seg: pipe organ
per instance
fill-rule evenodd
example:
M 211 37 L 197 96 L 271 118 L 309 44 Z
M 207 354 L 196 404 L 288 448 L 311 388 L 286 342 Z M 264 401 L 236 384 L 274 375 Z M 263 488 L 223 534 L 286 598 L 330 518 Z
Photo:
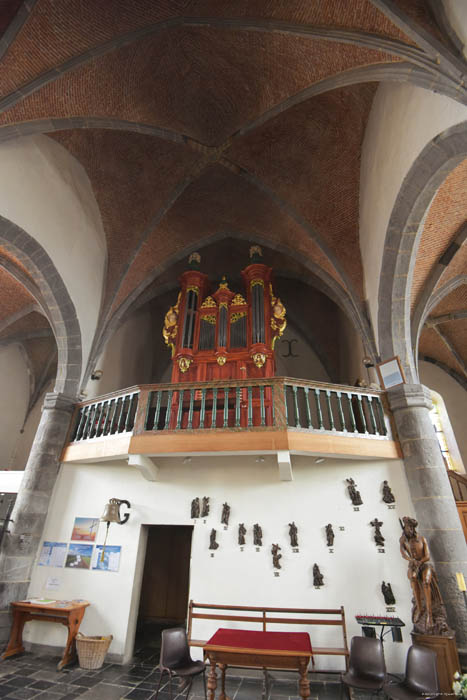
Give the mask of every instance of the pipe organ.
M 252 246 L 250 250 L 250 263 L 242 272 L 244 287 L 243 293 L 231 291 L 224 276 L 215 292 L 211 293 L 208 277 L 199 270 L 200 255 L 194 252 L 189 259 L 190 268 L 180 277 L 180 290 L 176 304 L 169 309 L 164 320 L 163 336 L 172 353 L 172 383 L 195 382 L 228 379 L 242 379 L 275 376 L 274 345 L 286 328 L 285 308 L 280 299 L 275 296 L 273 290 L 272 269 L 262 263 L 262 253 L 259 246 Z

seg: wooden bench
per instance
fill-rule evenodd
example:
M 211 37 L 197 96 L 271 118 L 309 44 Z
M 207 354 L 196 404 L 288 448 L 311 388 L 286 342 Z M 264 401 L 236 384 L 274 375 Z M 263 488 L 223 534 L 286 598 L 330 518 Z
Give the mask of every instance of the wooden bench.
M 241 606 L 207 604 L 203 603 L 196 603 L 190 599 L 187 629 L 187 635 L 190 646 L 203 647 L 208 641 L 193 638 L 192 634 L 193 628 L 193 621 L 197 619 L 221 621 L 226 623 L 233 622 L 241 622 L 256 623 L 261 626 L 261 631 L 267 631 L 267 624 L 305 625 L 310 626 L 317 625 L 330 626 L 337 626 L 341 628 L 342 638 L 342 645 L 334 647 L 322 647 L 314 645 L 312 633 L 310 634 L 313 652 L 313 656 L 321 655 L 332 656 L 344 656 L 346 669 L 348 669 L 349 650 L 348 649 L 344 607 L 342 606 L 338 609 L 322 609 L 278 608 Z

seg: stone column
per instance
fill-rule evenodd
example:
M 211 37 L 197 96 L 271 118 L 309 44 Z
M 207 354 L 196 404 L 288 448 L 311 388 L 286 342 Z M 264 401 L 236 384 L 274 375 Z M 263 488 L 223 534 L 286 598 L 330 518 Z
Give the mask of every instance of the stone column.
M 66 439 L 74 403 L 77 399 L 58 393 L 48 393 L 45 397 L 40 421 L 25 470 L 20 490 L 11 517 L 13 521 L 9 526 L 10 534 L 5 533 L 0 553 L 0 642 L 8 639 L 10 626 L 9 602 L 26 598 L 33 565 L 41 539 L 52 493 L 59 469 L 61 453 Z
M 404 457 L 405 468 L 412 500 L 419 525 L 418 532 L 427 538 L 431 554 L 431 559 L 435 566 L 441 591 L 446 608 L 450 626 L 455 630 L 459 652 L 465 657 L 467 653 L 467 612 L 463 597 L 456 585 L 456 572 L 463 572 L 467 577 L 467 548 L 456 506 L 443 458 L 429 412 L 432 406 L 430 391 L 424 386 L 417 384 L 404 384 L 389 390 L 388 395 Z

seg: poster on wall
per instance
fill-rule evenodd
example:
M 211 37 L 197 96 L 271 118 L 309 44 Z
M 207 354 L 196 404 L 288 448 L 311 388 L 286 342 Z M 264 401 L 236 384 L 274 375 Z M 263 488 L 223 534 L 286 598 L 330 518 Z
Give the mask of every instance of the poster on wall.
M 93 545 L 78 544 L 70 543 L 65 565 L 67 568 L 84 569 L 89 569 L 92 557 Z
M 92 569 L 106 571 L 117 572 L 119 569 L 121 550 L 121 546 L 106 546 L 104 553 L 102 557 L 103 545 L 97 545 L 94 552 L 92 565 Z
M 44 541 L 40 555 L 38 564 L 39 566 L 62 567 L 64 565 L 67 547 L 67 543 Z
M 399 357 L 396 356 L 376 365 L 377 370 L 381 386 L 386 390 L 392 387 L 405 383 L 405 376 Z
M 99 518 L 76 517 L 74 523 L 72 534 L 70 539 L 74 541 L 81 541 L 94 542 L 95 540 L 99 524 Z

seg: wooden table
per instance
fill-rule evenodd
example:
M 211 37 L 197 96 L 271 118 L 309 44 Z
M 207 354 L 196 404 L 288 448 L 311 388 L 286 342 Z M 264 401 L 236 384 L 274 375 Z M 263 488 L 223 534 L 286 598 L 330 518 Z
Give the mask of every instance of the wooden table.
M 300 632 L 270 632 L 220 628 L 203 647 L 204 655 L 209 659 L 210 667 L 208 682 L 209 700 L 214 700 L 217 683 L 216 665 L 220 665 L 221 673 L 221 692 L 218 700 L 229 700 L 225 693 L 225 672 L 228 665 L 242 666 L 267 669 L 295 669 L 300 673 L 299 688 L 300 697 L 304 700 L 310 697 L 309 681 L 307 674 L 308 665 L 312 656 L 312 649 L 309 634 Z
M 55 601 L 49 604 L 43 604 L 25 601 L 12 602 L 13 622 L 8 645 L 1 658 L 4 659 L 24 651 L 22 639 L 22 634 L 25 623 L 31 620 L 35 620 L 60 623 L 68 627 L 68 637 L 63 655 L 57 667 L 58 671 L 76 659 L 76 637 L 86 608 L 91 603 L 84 601 Z

